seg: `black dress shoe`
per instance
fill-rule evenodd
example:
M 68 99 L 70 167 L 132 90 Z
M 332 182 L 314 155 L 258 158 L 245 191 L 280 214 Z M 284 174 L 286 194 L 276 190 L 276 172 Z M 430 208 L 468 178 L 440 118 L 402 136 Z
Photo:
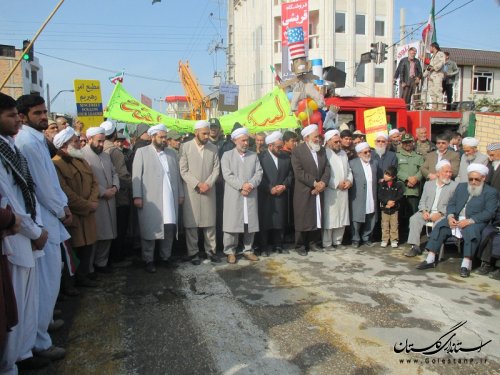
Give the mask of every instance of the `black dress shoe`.
M 465 267 L 461 267 L 460 272 L 460 276 L 463 278 L 469 277 L 470 275 L 470 271 L 469 269 Z
M 37 370 L 48 366 L 51 362 L 51 360 L 47 358 L 39 357 L 35 356 L 23 360 L 16 363 L 18 369 L 25 370 Z
M 488 263 L 483 261 L 479 269 L 476 270 L 476 273 L 481 275 L 485 275 L 493 271 L 494 269 L 495 268 Z
M 162 260 L 161 263 L 162 266 L 168 269 L 175 269 L 179 267 L 178 264 L 175 263 L 169 260 Z
M 221 261 L 220 257 L 215 254 L 211 252 L 208 255 L 209 260 L 213 263 L 220 263 Z
M 290 251 L 288 249 L 284 248 L 280 248 L 280 250 L 278 250 L 278 253 L 281 254 L 290 254 Z
M 422 253 L 421 249 L 418 246 L 412 245 L 411 249 L 403 255 L 405 255 L 407 257 L 414 257 L 418 255 L 421 255 Z
M 297 248 L 297 253 L 302 256 L 307 256 L 308 254 L 308 253 L 304 246 L 300 246 L 302 247 Z
M 201 259 L 198 257 L 196 257 L 191 260 L 191 264 L 196 266 L 201 265 Z
M 491 278 L 496 280 L 500 280 L 500 269 L 498 269 L 494 271 L 488 276 Z
M 107 266 L 102 267 L 94 265 L 94 269 L 96 273 L 109 274 L 113 273 L 113 269 L 111 267 Z
M 355 248 L 359 248 L 360 246 L 359 242 L 357 241 L 352 241 L 351 247 Z
M 374 247 L 374 245 L 371 241 L 368 241 L 364 242 L 364 244 L 365 246 L 370 248 Z
M 431 263 L 427 263 L 427 261 L 425 260 L 418 265 L 417 265 L 416 269 L 423 270 L 433 268 L 435 268 L 437 264 L 437 261 L 435 261 Z
M 311 243 L 310 247 L 310 251 L 317 252 L 324 252 L 324 249 L 316 244 L 315 243 Z
M 90 273 L 89 273 L 85 276 L 91 280 L 95 281 L 99 280 L 99 276 L 94 272 Z
M 327 252 L 331 252 L 336 250 L 336 247 L 333 245 L 331 245 L 326 247 L 323 249 Z
M 145 266 L 145 268 L 146 272 L 151 273 L 156 273 L 156 269 L 154 263 L 152 262 L 147 262 Z

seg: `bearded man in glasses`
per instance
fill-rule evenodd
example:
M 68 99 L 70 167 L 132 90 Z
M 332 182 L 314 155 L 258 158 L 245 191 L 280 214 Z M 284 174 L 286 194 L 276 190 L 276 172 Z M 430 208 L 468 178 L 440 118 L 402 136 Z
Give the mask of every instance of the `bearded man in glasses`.
M 377 161 L 378 165 L 377 174 L 377 180 L 380 182 L 383 178 L 384 171 L 389 167 L 392 166 L 397 169 L 398 165 L 396 153 L 388 149 L 389 135 L 385 132 L 379 132 L 376 136 L 375 143 L 375 147 L 372 151 L 372 158 Z
M 416 267 L 420 270 L 436 267 L 438 260 L 436 256 L 441 246 L 448 237 L 452 235 L 459 238 L 463 238 L 463 259 L 460 270 L 460 277 L 469 277 L 472 266 L 472 261 L 481 239 L 481 233 L 491 219 L 495 217 L 498 204 L 498 193 L 496 189 L 486 184 L 485 181 L 489 171 L 485 165 L 477 163 L 471 163 L 467 169 L 468 182 L 460 183 L 448 203 L 445 219 L 438 222 L 432 231 L 426 248 L 429 252 L 426 259 Z

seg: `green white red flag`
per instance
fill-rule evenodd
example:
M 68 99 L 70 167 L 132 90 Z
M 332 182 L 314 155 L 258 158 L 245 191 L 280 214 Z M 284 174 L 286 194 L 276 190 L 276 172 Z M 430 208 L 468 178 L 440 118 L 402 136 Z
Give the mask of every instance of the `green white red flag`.
M 435 26 L 435 0 L 432 1 L 432 6 L 427 24 L 426 25 L 422 32 L 422 39 L 424 43 L 424 51 L 426 52 L 430 52 L 430 47 L 431 43 L 436 42 L 437 42 L 437 38 Z
M 123 71 L 119 73 L 118 73 L 111 77 L 109 77 L 110 82 L 116 85 L 117 82 L 123 83 L 124 76 L 124 72 Z

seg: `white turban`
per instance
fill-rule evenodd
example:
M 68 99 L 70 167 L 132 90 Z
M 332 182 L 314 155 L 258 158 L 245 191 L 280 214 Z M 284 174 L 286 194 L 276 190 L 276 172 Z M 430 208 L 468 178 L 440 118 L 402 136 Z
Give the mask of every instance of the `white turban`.
M 107 120 L 100 124 L 100 127 L 104 129 L 105 133 L 103 133 L 107 136 L 111 135 L 116 129 L 116 125 L 112 123 L 113 122 Z
M 395 134 L 399 134 L 400 133 L 398 129 L 393 129 L 389 131 L 389 136 L 391 136 Z
M 87 129 L 86 134 L 87 138 L 90 138 L 96 135 L 101 134 L 105 134 L 105 132 L 104 128 L 100 127 L 91 127 Z
M 242 128 L 238 128 L 231 133 L 231 139 L 234 140 L 243 135 L 248 135 L 248 129 L 243 127 Z
M 367 148 L 370 148 L 369 144 L 366 142 L 362 142 L 357 145 L 356 145 L 355 149 L 356 153 L 360 153 L 362 151 Z
M 467 168 L 467 173 L 475 172 L 479 173 L 484 176 L 487 176 L 489 172 L 489 171 L 488 167 L 482 164 L 476 163 L 471 163 Z
M 148 135 L 152 136 L 161 131 L 168 132 L 168 131 L 167 127 L 163 124 L 157 124 L 159 125 L 152 126 L 147 130 Z
M 447 165 L 451 166 L 451 165 L 450 161 L 449 161 L 445 159 L 442 159 L 436 164 L 435 169 L 437 171 L 439 171 L 443 166 Z
M 381 138 L 382 137 L 386 139 L 387 141 L 389 137 L 387 133 L 385 132 L 380 132 L 376 134 L 376 138 L 375 139 Z
M 334 129 L 335 130 L 330 130 L 326 132 L 324 138 L 325 136 L 325 143 L 329 141 L 332 137 L 336 136 L 340 136 L 340 132 L 338 130 Z
M 462 143 L 463 146 L 473 147 L 477 147 L 479 143 L 479 142 L 476 138 L 470 137 L 465 137 L 467 138 L 463 138 Z
M 200 120 L 196 122 L 194 128 L 196 130 L 205 128 L 209 128 L 210 127 L 210 123 L 208 121 L 204 120 Z
M 75 135 L 75 132 L 73 128 L 68 126 L 63 130 L 56 134 L 53 140 L 53 143 L 56 148 L 59 149 Z
M 269 135 L 265 138 L 265 142 L 267 146 L 268 145 L 282 139 L 283 136 L 281 132 L 279 131 L 275 131 Z
M 313 133 L 313 132 L 318 130 L 318 126 L 315 124 L 311 124 L 307 126 L 301 131 L 302 138 L 303 137 L 304 138 L 309 135 Z

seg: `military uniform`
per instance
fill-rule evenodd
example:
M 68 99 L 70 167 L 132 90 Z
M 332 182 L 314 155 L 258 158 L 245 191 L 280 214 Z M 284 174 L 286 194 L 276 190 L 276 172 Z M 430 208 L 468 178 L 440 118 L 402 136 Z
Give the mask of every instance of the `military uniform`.
M 426 154 L 437 149 L 434 143 L 428 140 L 421 142 L 417 140 L 415 148 L 415 151 L 425 157 Z
M 406 218 L 412 215 L 417 211 L 420 194 L 422 176 L 420 169 L 424 162 L 423 156 L 415 151 L 408 152 L 403 149 L 397 152 L 398 168 L 397 178 L 404 183 L 405 187 L 404 195 L 406 203 L 403 214 Z M 408 187 L 407 182 L 409 176 L 414 176 L 418 179 L 418 183 L 413 187 Z M 405 134 L 401 142 L 409 141 L 413 141 L 413 137 L 411 135 Z

